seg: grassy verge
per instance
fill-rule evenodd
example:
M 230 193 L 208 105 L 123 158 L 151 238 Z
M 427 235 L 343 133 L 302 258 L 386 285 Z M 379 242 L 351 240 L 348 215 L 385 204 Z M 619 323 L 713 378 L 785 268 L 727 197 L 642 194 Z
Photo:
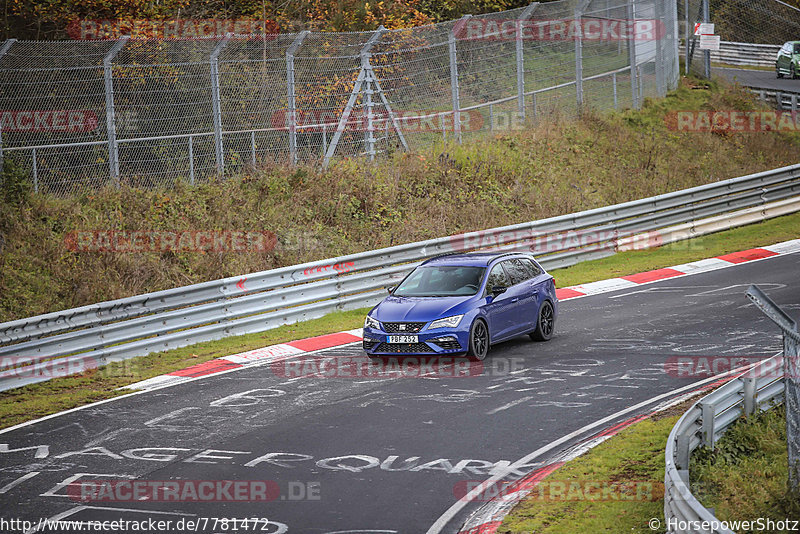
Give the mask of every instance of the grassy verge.
M 0 393 L 0 429 L 73 407 L 123 394 L 116 389 L 125 385 L 180 369 L 215 358 L 273 344 L 360 327 L 367 309 L 333 313 L 322 318 L 277 328 L 261 333 L 235 337 L 154 354 L 117 363 L 77 376 L 60 378 Z M 648 250 L 623 252 L 610 257 L 582 263 L 569 268 L 552 271 L 560 287 L 568 286 L 660 268 L 800 237 L 800 214 L 793 214 L 768 221 L 691 240 Z
M 781 405 L 771 410 L 746 419 L 741 419 L 728 429 L 712 451 L 706 448 L 695 451 L 690 469 L 693 494 L 707 507 L 713 508 L 718 519 L 744 521 L 767 517 L 777 520 L 789 519 L 800 520 L 800 491 L 789 491 L 787 483 L 788 471 L 785 407 Z M 778 533 L 786 530 L 767 529 L 759 532 Z
M 498 534 L 564 534 L 602 532 L 641 534 L 654 532 L 647 523 L 655 517 L 662 527 L 654 531 L 665 533 L 663 508 L 664 450 L 669 433 L 683 411 L 689 407 L 689 402 L 628 428 L 547 476 L 539 485 L 548 491 L 541 493 L 535 489 L 528 497 L 520 502 L 504 520 L 497 530 Z M 598 498 L 588 483 L 607 488 L 618 488 L 607 493 L 607 498 Z M 553 492 L 552 488 L 562 483 L 573 490 L 562 492 L 563 498 L 547 497 Z
M 666 531 L 663 508 L 664 451 L 669 433 L 681 415 L 697 399 L 693 399 L 627 429 L 546 477 L 538 490 L 517 505 L 498 528 L 498 534 L 569 534 L 577 532 L 621 532 L 641 534 Z M 800 494 L 787 490 L 787 465 L 785 415 L 782 406 L 754 417 L 737 421 L 724 435 L 713 452 L 699 448 L 693 455 L 691 468 L 693 493 L 722 520 L 754 520 L 760 517 L 781 521 L 787 519 L 800 520 Z M 627 491 L 613 491 L 608 499 L 587 498 L 598 494 L 580 490 L 585 482 L 627 484 Z M 574 488 L 563 492 L 564 498 L 547 500 L 546 488 Z M 778 534 L 787 530 L 758 530 Z

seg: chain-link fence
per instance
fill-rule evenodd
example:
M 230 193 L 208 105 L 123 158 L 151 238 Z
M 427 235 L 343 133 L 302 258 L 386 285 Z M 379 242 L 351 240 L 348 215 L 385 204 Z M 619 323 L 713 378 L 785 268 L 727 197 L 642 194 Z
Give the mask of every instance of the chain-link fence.
M 752 285 L 747 291 L 748 298 L 781 329 L 783 337 L 783 369 L 785 386 L 784 393 L 786 420 L 789 479 L 790 487 L 800 491 L 800 335 L 796 321 L 767 296 L 758 286 Z
M 705 71 L 705 53 L 699 49 L 699 38 L 693 35 L 694 23 L 709 21 L 714 24 L 714 33 L 720 36 L 722 43 L 742 43 L 781 46 L 784 42 L 800 39 L 800 9 L 778 0 L 677 0 L 678 18 L 681 28 L 681 37 L 689 42 L 688 64 L 693 73 L 703 75 Z M 765 55 L 777 56 L 777 48 L 765 48 Z
M 376 155 L 423 146 L 444 139 L 458 140 L 488 132 L 522 128 L 543 114 L 574 115 L 584 108 L 608 109 L 640 106 L 645 97 L 661 96 L 678 83 L 677 11 L 675 4 L 651 0 L 564 0 L 409 29 L 346 33 L 308 33 L 246 36 L 232 35 L 210 39 L 28 42 L 9 40 L 0 46 L 1 157 L 4 165 L 29 176 L 38 191 L 69 195 L 107 185 L 127 184 L 143 187 L 169 187 L 179 180 L 196 183 L 234 174 L 270 162 L 328 162 L 333 158 Z

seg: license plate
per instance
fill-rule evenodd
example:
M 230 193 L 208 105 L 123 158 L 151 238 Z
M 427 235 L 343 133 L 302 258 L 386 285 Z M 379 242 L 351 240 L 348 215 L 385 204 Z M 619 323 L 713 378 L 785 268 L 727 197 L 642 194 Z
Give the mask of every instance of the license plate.
M 418 336 L 414 335 L 396 335 L 394 336 L 387 336 L 387 342 L 391 344 L 396 344 L 417 343 L 418 341 Z

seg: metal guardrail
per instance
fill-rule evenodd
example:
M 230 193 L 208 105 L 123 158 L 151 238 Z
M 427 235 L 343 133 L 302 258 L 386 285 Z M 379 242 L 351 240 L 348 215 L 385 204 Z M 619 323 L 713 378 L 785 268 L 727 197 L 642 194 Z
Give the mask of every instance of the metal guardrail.
M 745 293 L 769 318 L 781 327 L 785 341 L 782 353 L 752 366 L 735 378 L 694 404 L 679 420 L 670 433 L 665 451 L 665 487 L 664 510 L 667 533 L 698 533 L 733 534 L 711 511 L 703 506 L 691 492 L 690 485 L 689 468 L 692 451 L 702 446 L 712 448 L 729 427 L 742 416 L 768 410 L 781 401 L 786 404 L 787 438 L 789 465 L 789 481 L 797 487 L 800 482 L 800 466 L 795 464 L 800 448 L 800 391 L 797 385 L 800 355 L 800 335 L 795 322 L 756 286 L 751 286 Z
M 264 331 L 285 324 L 315 318 L 337 310 L 364 307 L 378 302 L 385 294 L 384 287 L 392 285 L 423 260 L 443 253 L 482 249 L 525 250 L 536 254 L 546 269 L 565 267 L 582 261 L 613 255 L 621 239 L 683 223 L 687 223 L 800 195 L 800 168 L 798 164 L 662 195 L 548 219 L 424 241 L 187 286 L 47 314 L 0 324 L 0 391 L 50 379 L 54 368 L 78 371 L 120 360 L 230 336 Z
M 721 63 L 740 66 L 756 66 L 775 67 L 775 62 L 781 46 L 775 45 L 733 42 L 721 42 L 719 51 L 711 51 L 711 61 L 715 63 Z
M 742 415 L 755 413 L 755 409 L 768 410 L 784 394 L 784 378 L 776 375 L 775 369 L 780 370 L 783 364 L 783 357 L 779 355 L 754 366 L 747 372 L 724 385 L 694 404 L 680 419 L 670 433 L 666 448 L 666 455 L 664 510 L 667 533 L 697 533 L 734 534 L 729 529 L 701 530 L 698 523 L 717 524 L 721 523 L 709 509 L 705 508 L 691 492 L 689 481 L 689 465 L 691 453 L 700 446 L 713 447 L 728 427 Z
M 798 110 L 798 101 L 800 101 L 800 92 L 792 92 L 783 90 L 767 89 L 757 87 L 747 86 L 746 88 L 751 92 L 759 96 L 760 100 L 772 105 L 777 109 L 795 112 Z
M 721 41 L 719 51 L 714 50 L 710 51 L 711 63 L 739 66 L 753 66 L 770 67 L 774 68 L 776 59 L 781 46 L 776 45 L 723 41 Z M 682 42 L 679 49 L 682 55 L 685 55 L 685 48 Z

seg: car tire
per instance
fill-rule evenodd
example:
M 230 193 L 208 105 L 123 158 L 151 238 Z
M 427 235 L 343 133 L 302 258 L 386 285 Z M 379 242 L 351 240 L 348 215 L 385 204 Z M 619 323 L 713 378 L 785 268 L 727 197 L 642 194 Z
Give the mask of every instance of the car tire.
M 488 353 L 490 341 L 488 326 L 482 319 L 476 319 L 471 326 L 469 335 L 467 356 L 471 359 L 479 361 L 484 360 Z
M 789 78 L 792 79 L 797 79 L 797 75 L 796 70 L 794 65 L 793 63 L 790 67 L 789 74 Z
M 555 317 L 553 305 L 549 300 L 545 300 L 539 309 L 536 328 L 533 332 L 529 334 L 530 338 L 535 341 L 547 341 L 551 339 L 554 332 L 555 322 Z

